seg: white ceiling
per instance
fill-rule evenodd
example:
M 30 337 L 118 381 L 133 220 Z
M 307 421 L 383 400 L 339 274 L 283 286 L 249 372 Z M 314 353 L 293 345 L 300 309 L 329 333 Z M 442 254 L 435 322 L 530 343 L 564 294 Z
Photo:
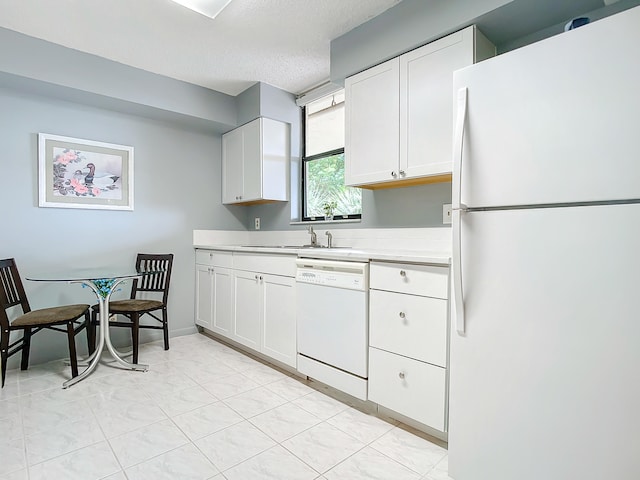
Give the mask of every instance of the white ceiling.
M 214 20 L 189 10 L 169 0 L 0 0 L 0 26 L 71 48 L 92 54 L 145 70 L 206 87 L 235 96 L 257 81 L 263 82 L 293 93 L 299 93 L 328 79 L 330 41 L 397 4 L 401 0 L 233 0 Z

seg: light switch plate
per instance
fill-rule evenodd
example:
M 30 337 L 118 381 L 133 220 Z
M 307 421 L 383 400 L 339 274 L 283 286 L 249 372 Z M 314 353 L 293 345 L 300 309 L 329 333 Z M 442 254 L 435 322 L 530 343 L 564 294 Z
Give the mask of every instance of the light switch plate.
M 254 226 L 255 230 L 260 230 L 260 219 L 259 217 L 255 217 L 254 220 Z
M 452 222 L 452 205 L 450 204 L 444 204 L 443 207 L 443 224 L 451 224 Z

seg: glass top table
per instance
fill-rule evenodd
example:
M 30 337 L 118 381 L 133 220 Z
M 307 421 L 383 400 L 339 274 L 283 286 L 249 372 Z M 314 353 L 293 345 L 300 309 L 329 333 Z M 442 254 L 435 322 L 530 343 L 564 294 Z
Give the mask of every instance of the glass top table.
M 148 365 L 130 363 L 123 359 L 120 353 L 116 351 L 111 341 L 109 330 L 109 302 L 111 295 L 119 284 L 126 280 L 133 279 L 162 272 L 162 270 L 140 271 L 133 269 L 105 269 L 76 269 L 60 272 L 55 271 L 38 273 L 25 276 L 27 280 L 39 282 L 56 282 L 79 283 L 93 290 L 98 300 L 99 308 L 98 320 L 100 328 L 95 350 L 90 356 L 79 364 L 87 367 L 81 374 L 62 383 L 65 389 L 85 379 L 96 369 L 105 345 L 117 364 L 127 369 L 145 372 L 149 369 Z
M 31 281 L 52 282 L 73 282 L 88 281 L 108 279 L 127 279 L 136 278 L 147 273 L 160 273 L 156 271 L 148 272 L 138 272 L 136 269 L 130 268 L 119 269 L 107 268 L 102 269 L 89 268 L 85 269 L 71 269 L 67 271 L 59 271 L 55 270 L 49 271 L 43 271 L 28 275 L 24 278 Z

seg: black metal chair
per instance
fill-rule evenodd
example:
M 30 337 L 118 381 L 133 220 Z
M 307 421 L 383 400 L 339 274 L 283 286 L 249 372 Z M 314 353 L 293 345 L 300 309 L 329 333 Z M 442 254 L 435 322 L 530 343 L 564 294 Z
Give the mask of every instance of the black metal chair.
M 133 352 L 133 363 L 138 364 L 139 340 L 139 329 L 162 329 L 164 337 L 164 349 L 169 350 L 169 341 L 167 303 L 173 258 L 173 254 L 137 254 L 136 269 L 140 271 L 158 271 L 158 273 L 145 275 L 138 279 L 134 279 L 129 300 L 109 301 L 109 315 L 122 315 L 130 321 L 110 321 L 108 326 L 126 327 L 131 329 Z M 92 317 L 89 329 L 89 349 L 92 354 L 95 349 L 95 336 L 98 323 L 99 304 L 92 305 Z M 140 324 L 140 318 L 146 314 L 161 324 Z M 142 298 L 147 292 L 154 292 L 161 295 L 161 300 Z
M 0 260 L 0 345 L 2 381 L 4 387 L 8 358 L 22 350 L 21 369 L 25 371 L 28 367 L 31 342 L 31 337 L 40 330 L 47 329 L 59 331 L 67 334 L 72 375 L 75 378 L 78 374 L 78 368 L 75 341 L 75 335 L 90 324 L 89 305 L 85 304 L 78 304 L 41 309 L 32 311 L 27 298 L 15 261 L 11 258 Z M 22 314 L 11 320 L 8 313 L 8 309 L 21 305 Z M 23 331 L 22 337 L 10 343 L 10 336 L 12 331 Z M 84 315 L 84 321 L 80 320 Z

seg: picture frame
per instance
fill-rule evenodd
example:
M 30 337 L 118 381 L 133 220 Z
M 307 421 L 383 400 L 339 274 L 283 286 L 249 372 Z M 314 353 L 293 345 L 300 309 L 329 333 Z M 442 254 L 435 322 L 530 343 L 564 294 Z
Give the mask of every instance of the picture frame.
M 134 210 L 134 147 L 42 133 L 38 133 L 39 190 L 39 207 L 90 209 L 117 210 Z

